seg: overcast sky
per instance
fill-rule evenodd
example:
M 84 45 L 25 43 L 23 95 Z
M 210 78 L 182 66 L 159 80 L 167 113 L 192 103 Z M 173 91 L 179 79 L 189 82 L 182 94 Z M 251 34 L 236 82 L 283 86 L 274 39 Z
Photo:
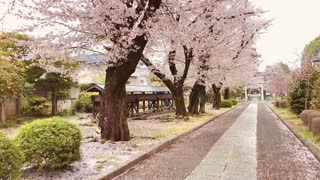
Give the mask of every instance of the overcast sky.
M 288 63 L 288 61 L 295 61 L 302 52 L 304 46 L 316 37 L 320 35 L 320 20 L 319 16 L 320 0 L 251 0 L 257 4 L 257 6 L 269 11 L 267 15 L 273 19 L 274 19 L 273 24 L 269 29 L 267 33 L 263 34 L 261 38 L 257 42 L 257 51 L 262 55 L 263 65 L 269 65 L 281 61 Z
M 264 33 L 257 42 L 257 49 L 259 54 L 261 54 L 262 66 L 269 65 L 282 61 L 286 63 L 295 61 L 301 53 L 305 45 L 319 35 L 320 35 L 320 20 L 318 11 L 320 7 L 320 0 L 251 0 L 259 7 L 265 10 L 268 10 L 267 17 L 274 19 L 273 24 L 265 34 Z M 18 25 L 16 19 L 11 18 L 7 18 L 3 25 L 3 30 L 9 30 L 14 28 Z M 0 14 L 3 12 L 0 5 Z M 7 0 L 0 0 L 3 2 Z

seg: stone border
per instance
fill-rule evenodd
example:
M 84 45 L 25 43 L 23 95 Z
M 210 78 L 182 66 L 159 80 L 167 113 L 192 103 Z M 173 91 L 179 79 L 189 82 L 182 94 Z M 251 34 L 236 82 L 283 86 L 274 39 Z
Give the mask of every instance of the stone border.
M 166 141 L 149 151 L 141 155 L 122 166 L 114 170 L 108 174 L 100 177 L 99 179 L 104 180 L 109 180 L 118 176 L 129 170 L 138 164 L 155 154 L 171 146 L 171 145 L 185 137 L 201 128 L 209 123 L 226 114 L 238 107 L 238 106 L 243 103 L 239 103 L 239 104 L 235 106 L 223 113 L 218 115 L 215 117 L 211 119 L 210 119 L 203 123 L 197 126 L 186 132 Z
M 296 132 L 290 123 L 286 122 L 286 120 L 282 119 L 270 106 L 268 103 L 267 105 L 269 108 L 282 122 L 295 136 L 304 146 L 308 148 L 318 161 L 320 162 L 320 148 L 313 143 L 308 140 L 304 138 Z

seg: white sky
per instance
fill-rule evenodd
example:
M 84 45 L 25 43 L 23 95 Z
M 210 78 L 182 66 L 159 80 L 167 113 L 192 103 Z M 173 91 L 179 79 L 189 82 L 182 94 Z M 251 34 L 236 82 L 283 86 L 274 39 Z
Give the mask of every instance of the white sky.
M 262 55 L 263 65 L 270 65 L 277 62 L 282 61 L 286 63 L 295 61 L 302 52 L 305 45 L 311 41 L 316 37 L 320 35 L 320 20 L 319 16 L 320 0 L 251 0 L 254 2 L 261 8 L 265 10 L 269 10 L 268 17 L 274 18 L 273 25 L 269 29 L 267 33 L 263 34 L 257 42 L 257 47 L 258 53 Z
M 301 53 L 305 45 L 308 43 L 320 34 L 320 20 L 319 16 L 320 0 L 250 0 L 255 3 L 256 3 L 258 7 L 269 11 L 267 15 L 268 18 L 274 19 L 273 24 L 265 34 L 264 33 L 257 42 L 257 48 L 258 52 L 261 56 L 262 64 L 262 70 L 265 65 L 270 65 L 282 61 L 286 63 L 295 61 Z M 6 19 L 0 27 L 7 31 L 16 28 L 19 21 L 12 17 Z M 4 11 L 4 9 L 0 7 L 0 16 Z M 1 3 L 7 0 L 0 0 Z

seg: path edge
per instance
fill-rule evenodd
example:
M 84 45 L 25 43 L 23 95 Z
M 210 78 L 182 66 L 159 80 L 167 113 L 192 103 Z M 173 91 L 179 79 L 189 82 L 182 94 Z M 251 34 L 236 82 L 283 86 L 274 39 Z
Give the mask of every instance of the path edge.
M 282 122 L 294 135 L 303 145 L 309 149 L 309 150 L 320 163 L 320 148 L 315 145 L 311 142 L 305 139 L 294 130 L 288 122 L 280 117 L 270 106 L 271 105 L 267 104 L 268 107 Z
M 176 142 L 187 136 L 192 133 L 198 130 L 204 126 L 215 120 L 220 117 L 230 112 L 241 105 L 243 103 L 239 103 L 239 104 L 233 107 L 225 112 L 214 117 L 191 129 L 190 130 L 179 135 L 160 144 L 149 151 L 143 154 L 132 160 L 120 167 L 119 167 L 111 172 L 98 178 L 98 179 L 103 180 L 110 180 L 120 175 L 129 170 L 138 164 L 154 155 L 155 154 L 169 147 Z

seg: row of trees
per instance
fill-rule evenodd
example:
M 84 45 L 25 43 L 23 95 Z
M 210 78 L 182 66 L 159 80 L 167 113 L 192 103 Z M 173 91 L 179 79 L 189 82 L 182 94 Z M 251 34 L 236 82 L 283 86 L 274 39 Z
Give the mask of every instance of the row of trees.
M 262 18 L 263 11 L 257 9 L 247 0 L 232 1 L 202 0 L 197 1 L 175 0 L 80 0 L 76 2 L 65 0 L 27 0 L 9 1 L 10 12 L 30 21 L 32 25 L 25 29 L 36 31 L 46 30 L 46 36 L 39 39 L 33 48 L 37 55 L 41 55 L 46 57 L 91 51 L 108 55 L 108 67 L 106 71 L 106 83 L 100 120 L 105 122 L 101 137 L 106 140 L 119 141 L 130 140 L 130 135 L 127 120 L 128 115 L 125 86 L 129 78 L 134 72 L 139 62 L 143 62 L 172 92 L 176 105 L 176 116 L 181 117 L 187 117 L 183 88 L 186 84 L 193 86 L 190 98 L 189 113 L 199 113 L 199 103 L 203 112 L 204 108 L 204 93 L 206 87 L 212 87 L 217 98 L 223 85 L 229 87 L 241 85 L 251 77 L 256 70 L 258 57 L 254 46 L 254 42 L 258 35 L 268 26 L 270 22 Z

